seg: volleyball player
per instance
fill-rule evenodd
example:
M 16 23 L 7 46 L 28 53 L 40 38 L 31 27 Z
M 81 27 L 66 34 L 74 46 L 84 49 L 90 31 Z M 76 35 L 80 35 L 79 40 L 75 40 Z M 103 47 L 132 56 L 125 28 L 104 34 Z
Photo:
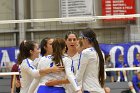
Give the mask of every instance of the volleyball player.
M 96 34 L 92 31 L 94 30 L 88 28 L 88 29 L 85 30 L 81 32 L 82 41 L 85 49 L 82 52 L 80 63 L 80 67 L 76 75 L 77 76 L 77 80 L 80 81 L 82 80 L 82 90 L 84 90 L 84 93 L 105 93 L 104 88 L 103 90 L 104 84 L 104 61 L 102 53 L 99 47 L 99 46 L 98 42 L 96 38 Z
M 52 38 L 46 37 L 43 39 L 42 40 L 40 44 L 40 49 L 41 49 L 40 53 L 40 57 L 35 59 L 34 62 L 34 66 L 36 66 L 37 67 L 39 60 L 44 56 L 50 55 L 52 52 L 52 43 L 54 39 Z
M 33 67 L 33 62 L 35 58 L 39 57 L 40 50 L 38 44 L 36 42 L 32 41 L 25 41 L 25 40 L 21 42 L 19 49 L 20 50 L 19 57 L 20 55 L 19 59 L 20 58 L 18 65 L 19 63 L 20 67 L 19 65 L 20 69 L 20 78 L 21 88 L 20 93 L 27 93 L 30 85 L 34 77 L 35 78 L 41 76 L 39 75 L 44 75 L 49 73 L 58 71 L 62 71 L 62 69 L 60 68 L 45 68 L 40 70 L 36 70 L 34 66 Z
M 41 59 L 43 57 L 51 54 L 52 52 L 52 43 L 54 39 L 52 38 L 46 37 L 43 39 L 42 40 L 40 44 L 40 48 L 41 50 L 40 55 L 41 53 L 40 57 L 35 59 L 34 61 L 34 65 L 37 69 L 38 63 Z M 28 93 L 33 93 L 37 87 L 39 83 L 39 81 L 32 81 L 33 83 L 32 82 L 29 88 Z
M 69 58 L 65 56 L 64 55 L 66 44 L 65 46 L 65 41 L 62 39 L 56 39 L 52 44 L 53 51 L 52 55 L 46 56 L 46 59 L 44 56 L 44 60 L 42 60 L 39 62 L 38 69 L 43 68 L 49 67 L 53 67 L 59 65 L 63 66 L 65 67 L 65 71 L 68 78 L 70 82 L 71 82 L 75 89 L 76 92 L 77 90 L 77 93 L 81 93 L 80 88 L 77 84 L 75 77 L 71 71 L 71 61 L 73 61 Z M 47 74 L 47 75 L 42 77 L 39 79 L 40 81 L 37 93 L 65 93 L 65 90 L 62 85 L 58 85 L 51 87 L 46 86 L 45 84 L 47 81 L 55 79 L 60 80 L 65 78 L 65 73 L 63 72 L 59 73 L 55 73 Z
M 72 73 L 73 71 L 75 75 L 76 73 L 79 68 L 80 64 L 81 54 L 80 54 L 84 48 L 83 45 L 82 39 L 80 37 L 78 41 L 78 37 L 76 33 L 72 32 L 68 32 L 65 37 L 65 39 L 67 47 L 67 53 L 66 51 L 67 56 L 69 56 L 73 61 L 71 66 L 72 70 Z M 52 80 L 47 82 L 46 84 L 49 86 L 51 86 L 61 84 L 66 84 L 66 88 L 65 86 L 66 90 L 66 93 L 75 93 L 75 92 L 71 84 L 68 84 L 69 82 L 63 79 L 64 80 Z M 104 87 L 104 89 L 106 93 L 110 93 L 110 88 L 108 87 Z M 77 82 L 80 84 L 83 82 L 81 81 L 82 82 Z M 77 46 L 76 43 L 76 42 L 78 42 Z
M 77 47 L 78 43 L 78 35 L 74 32 L 71 31 L 69 32 L 65 35 L 65 41 L 67 46 L 67 50 L 65 54 L 70 58 L 71 58 L 72 61 L 71 66 L 71 70 L 74 74 L 75 75 L 78 69 L 79 65 L 80 61 L 79 63 L 80 59 L 79 61 L 80 53 L 79 55 Z M 75 93 L 75 92 L 71 84 L 66 84 L 66 88 L 65 86 L 66 90 L 66 93 Z
M 67 56 L 72 60 L 71 63 L 71 71 L 73 72 L 74 76 L 79 68 L 80 60 L 80 54 L 78 52 L 77 45 L 79 45 L 78 40 L 78 35 L 74 32 L 71 31 L 69 32 L 65 35 L 65 40 L 67 48 L 65 54 Z M 64 80 L 52 80 L 47 82 L 46 85 L 50 86 L 62 84 L 67 84 L 65 85 L 66 93 L 75 93 L 75 91 L 71 83 L 70 85 L 69 82 L 67 79 L 62 79 Z M 80 83 L 82 82 L 77 82 Z

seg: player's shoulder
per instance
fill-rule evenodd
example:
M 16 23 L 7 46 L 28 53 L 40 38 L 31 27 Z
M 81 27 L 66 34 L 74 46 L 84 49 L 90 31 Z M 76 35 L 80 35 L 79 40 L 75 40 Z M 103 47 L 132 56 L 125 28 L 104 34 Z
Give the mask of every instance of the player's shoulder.
M 91 53 L 96 53 L 95 49 L 92 47 L 84 49 L 81 53 L 83 55 L 89 55 Z
M 51 60 L 52 59 L 52 55 L 46 55 L 48 56 L 44 56 L 40 59 L 43 60 Z
M 71 58 L 67 55 L 63 55 L 62 58 L 64 60 L 71 60 Z
M 27 58 L 25 59 L 24 59 L 20 65 L 21 70 L 22 69 L 25 69 L 29 67 L 33 66 L 33 61 L 31 59 Z
M 31 64 L 33 61 L 31 59 L 27 58 L 23 60 L 21 64 L 22 65 Z
M 50 55 L 46 56 L 43 56 L 40 60 L 40 64 L 43 63 L 49 62 L 52 61 L 52 56 Z

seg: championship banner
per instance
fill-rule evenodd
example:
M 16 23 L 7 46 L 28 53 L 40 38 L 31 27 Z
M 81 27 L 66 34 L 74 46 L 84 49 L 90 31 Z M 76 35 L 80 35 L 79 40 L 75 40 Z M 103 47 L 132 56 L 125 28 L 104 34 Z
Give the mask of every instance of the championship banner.
M 60 16 L 61 18 L 70 17 L 92 17 L 94 14 L 94 0 L 60 0 Z M 66 21 L 68 20 L 62 21 L 66 23 L 69 22 L 67 23 L 74 22 L 74 23 L 83 22 L 81 21 L 86 22 L 83 20 L 79 20 L 79 21 L 73 19 L 73 20 Z
M 108 16 L 115 15 L 122 15 L 135 14 L 136 12 L 135 6 L 136 8 L 135 4 L 135 0 L 102 0 L 102 14 L 103 16 L 107 16 L 110 15 Z M 126 20 L 135 20 L 135 18 L 114 18 L 112 19 L 105 19 L 108 20 L 120 19 L 123 20 L 121 19 Z

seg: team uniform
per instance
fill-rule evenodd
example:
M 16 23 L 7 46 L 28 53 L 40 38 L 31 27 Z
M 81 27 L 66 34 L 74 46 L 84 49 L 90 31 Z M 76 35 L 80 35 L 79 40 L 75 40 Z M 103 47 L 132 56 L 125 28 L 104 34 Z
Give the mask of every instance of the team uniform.
M 105 63 L 105 68 L 113 68 L 114 67 L 113 62 L 109 62 Z M 106 75 L 110 77 L 114 77 L 115 75 L 114 71 L 108 71 L 110 72 L 106 72 Z
M 132 79 L 133 84 L 134 88 L 136 91 L 138 93 L 140 92 L 140 81 L 137 76 L 138 75 L 134 75 Z
M 116 61 L 116 66 L 114 67 L 118 68 L 122 68 L 129 67 L 129 65 L 125 62 L 121 63 L 123 62 L 118 61 L 117 63 Z M 117 81 L 127 81 L 127 77 L 124 77 L 123 73 L 124 72 L 120 71 L 120 80 L 118 79 Z
M 33 65 L 33 61 L 31 59 L 27 58 L 28 59 L 24 59 L 19 67 L 20 76 L 21 88 L 20 93 L 27 93 L 31 83 L 33 79 L 40 76 L 39 71 L 38 69 L 37 71 Z
M 116 66 L 114 67 L 118 68 L 129 67 L 129 65 L 125 62 L 121 63 L 123 62 L 118 61 L 117 63 L 116 61 Z
M 55 79 L 59 80 L 64 79 L 67 74 L 67 76 L 71 84 L 74 86 L 75 90 L 79 90 L 80 88 L 78 85 L 75 77 L 71 71 L 71 61 L 73 61 L 69 58 L 64 56 L 62 58 L 65 69 L 65 72 L 67 73 L 62 72 L 54 73 L 50 73 L 46 75 L 39 78 L 37 78 L 33 81 L 36 82 L 34 81 L 39 81 L 39 83 L 38 88 L 36 92 L 39 93 L 54 93 L 52 92 L 57 93 L 65 93 L 65 88 L 64 90 L 63 85 L 56 85 L 52 87 L 46 86 L 45 83 L 50 80 L 54 80 L 52 79 L 57 80 Z M 52 60 L 52 56 L 50 54 L 49 56 L 43 57 L 40 61 L 38 65 L 38 69 L 49 68 L 55 66 L 55 64 Z
M 133 63 L 134 66 L 139 67 L 140 67 L 140 60 L 139 62 L 136 58 Z
M 73 57 L 68 57 L 71 58 L 72 62 L 71 63 L 71 70 L 74 74 L 75 75 L 76 75 L 78 68 L 79 70 L 80 63 L 80 59 L 81 55 L 77 52 Z M 66 89 L 66 93 L 75 93 L 75 91 L 72 85 L 70 84 L 66 84 L 65 89 Z M 78 82 L 78 84 L 81 84 L 81 82 Z M 64 55 L 69 56 L 67 54 Z
M 80 63 L 80 67 L 76 75 L 78 81 L 81 81 L 82 79 L 82 90 L 84 90 L 84 93 L 105 93 L 104 89 L 103 89 L 99 83 L 98 77 L 99 73 L 99 58 L 97 53 L 93 47 L 89 47 L 91 48 L 84 49 L 82 52 Z
M 34 92 L 36 89 L 39 83 L 39 81 L 35 81 L 35 79 L 34 79 L 31 84 L 29 88 L 28 93 L 34 93 Z M 42 57 L 41 55 L 40 57 L 35 59 L 33 63 L 33 66 L 37 69 L 39 61 L 43 58 Z M 38 76 L 38 78 L 39 78 L 39 77 Z
M 42 56 L 40 55 L 39 57 L 34 60 L 33 65 L 33 66 L 37 68 L 38 66 L 38 62 L 41 60 Z

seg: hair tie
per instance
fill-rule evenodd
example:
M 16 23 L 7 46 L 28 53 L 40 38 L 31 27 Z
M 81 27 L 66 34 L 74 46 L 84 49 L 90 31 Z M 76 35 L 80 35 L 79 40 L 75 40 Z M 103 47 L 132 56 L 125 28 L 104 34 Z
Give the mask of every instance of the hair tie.
M 94 38 L 86 38 L 90 41 L 94 41 L 96 39 Z
M 24 40 L 24 42 L 23 40 L 24 44 L 28 41 Z
M 96 38 L 91 38 L 92 41 L 96 40 Z

